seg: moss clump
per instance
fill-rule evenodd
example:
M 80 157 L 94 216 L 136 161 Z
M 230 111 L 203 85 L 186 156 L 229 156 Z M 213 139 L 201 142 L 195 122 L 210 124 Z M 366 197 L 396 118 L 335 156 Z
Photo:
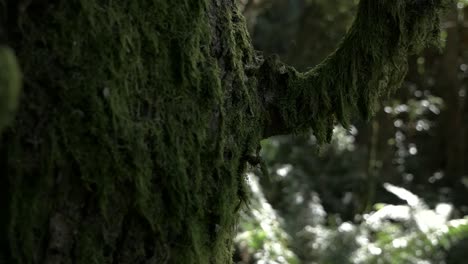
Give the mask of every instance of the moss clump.
M 441 11 L 448 1 L 368 0 L 361 0 L 357 16 L 351 28 L 335 52 L 326 59 L 319 65 L 307 72 L 301 74 L 292 68 L 288 68 L 287 84 L 280 95 L 280 111 L 290 131 L 304 131 L 311 127 L 320 142 L 329 141 L 331 137 L 333 127 L 336 121 L 347 127 L 354 112 L 359 112 L 366 120 L 372 115 L 375 104 L 380 96 L 389 94 L 399 88 L 407 72 L 407 57 L 432 44 L 437 44 L 439 40 L 439 20 Z
M 16 57 L 13 52 L 9 47 L 5 46 L 0 46 L 0 136 L 3 129 L 10 123 L 12 119 L 18 103 L 21 86 L 21 75 L 18 63 L 17 62 Z

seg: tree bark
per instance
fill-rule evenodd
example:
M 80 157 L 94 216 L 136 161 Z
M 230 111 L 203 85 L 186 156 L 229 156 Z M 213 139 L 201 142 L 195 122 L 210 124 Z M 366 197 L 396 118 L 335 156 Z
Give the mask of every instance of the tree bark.
M 0 261 L 8 263 L 230 263 L 238 209 L 248 200 L 243 173 L 257 151 L 260 139 L 278 134 L 306 132 L 312 128 L 321 142 L 329 139 L 333 125 L 338 121 L 346 125 L 353 112 L 359 112 L 368 117 L 378 96 L 399 86 L 406 71 L 406 55 L 437 39 L 439 1 L 362 0 L 354 25 L 335 53 L 310 72 L 301 73 L 275 59 L 264 59 L 253 51 L 244 20 L 232 0 L 162 0 L 158 1 L 32 0 L 0 0 L 0 31 L 4 40 L 0 53 L 0 93 L 13 95 L 0 99 L 12 105 L 6 110 L 0 105 L 0 118 L 5 114 L 9 120 L 19 91 L 17 61 L 21 67 L 23 90 L 15 120 L 4 122 L 10 126 L 1 132 L 0 155 L 1 206 L 4 210 L 0 223 L 5 235 L 0 238 Z

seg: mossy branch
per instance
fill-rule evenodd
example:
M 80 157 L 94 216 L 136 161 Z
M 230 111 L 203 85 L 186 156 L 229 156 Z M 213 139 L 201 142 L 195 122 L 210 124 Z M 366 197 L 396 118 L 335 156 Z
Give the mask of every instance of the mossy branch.
M 400 86 L 407 72 L 407 56 L 415 53 L 426 47 L 439 42 L 439 24 L 441 12 L 449 1 L 427 0 L 361 0 L 355 21 L 335 52 L 314 68 L 304 73 L 298 72 L 294 68 L 283 65 L 277 58 L 267 59 L 260 68 L 258 74 L 265 105 L 268 115 L 264 137 L 281 134 L 305 132 L 312 129 L 319 142 L 328 142 L 331 138 L 333 127 L 337 121 L 347 128 L 355 112 L 367 119 L 372 115 L 375 104 L 379 97 L 390 94 Z

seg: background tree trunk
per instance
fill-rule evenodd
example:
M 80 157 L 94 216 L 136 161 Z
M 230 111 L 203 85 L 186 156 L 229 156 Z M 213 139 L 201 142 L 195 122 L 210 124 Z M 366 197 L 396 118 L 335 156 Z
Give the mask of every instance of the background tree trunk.
M 334 123 L 338 121 L 346 125 L 353 111 L 368 117 L 378 96 L 399 86 L 406 72 L 406 56 L 437 37 L 438 7 L 433 2 L 381 1 L 363 0 L 354 25 L 335 53 L 314 69 L 302 74 L 274 59 L 263 60 L 254 53 L 243 19 L 232 0 L 161 0 L 157 1 L 33 0 L 0 0 L 0 39 L 14 50 L 23 74 L 23 92 L 15 122 L 2 133 L 0 144 L 1 206 L 4 210 L 1 221 L 0 261 L 11 263 L 231 263 L 233 235 L 238 211 L 247 198 L 243 184 L 246 161 L 254 162 L 260 139 L 273 135 L 308 131 L 311 127 L 321 142 L 329 140 Z M 15 67 L 0 68 L 8 82 L 0 82 L 0 91 L 18 91 L 12 78 Z M 6 56 L 0 56 L 0 65 L 5 65 Z
M 461 55 L 463 48 L 461 41 L 462 26 L 458 9 L 454 2 L 451 8 L 450 16 L 447 19 L 447 37 L 444 56 L 439 59 L 439 65 L 442 78 L 437 85 L 438 89 L 436 92 L 444 101 L 444 108 L 442 112 L 442 119 L 438 133 L 441 135 L 438 150 L 440 154 L 439 166 L 446 174 L 441 183 L 460 192 L 458 196 L 453 198 L 457 204 L 463 204 L 466 200 L 463 189 L 462 179 L 464 176 L 466 163 L 465 148 L 465 127 L 463 118 L 465 110 L 464 99 L 460 94 L 462 87 L 460 76 Z

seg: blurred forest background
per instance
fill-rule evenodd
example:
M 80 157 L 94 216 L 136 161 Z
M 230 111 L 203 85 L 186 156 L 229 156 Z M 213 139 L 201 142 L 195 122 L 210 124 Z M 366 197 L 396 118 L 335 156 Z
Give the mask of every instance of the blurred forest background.
M 270 171 L 266 176 L 259 167 L 247 175 L 253 198 L 250 207 L 243 215 L 236 239 L 235 263 L 317 263 L 321 264 L 372 263 L 468 263 L 468 106 L 468 0 L 458 1 L 448 10 L 443 22 L 443 49 L 429 49 L 409 59 L 409 71 L 404 85 L 396 94 L 382 102 L 375 117 L 369 123 L 356 119 L 353 126 L 347 129 L 336 127 L 332 144 L 318 147 L 312 134 L 308 137 L 286 136 L 272 138 L 263 142 L 262 156 Z M 254 46 L 266 55 L 277 54 L 287 63 L 303 71 L 317 64 L 333 51 L 351 24 L 358 1 L 348 0 L 238 0 L 239 6 L 247 20 Z

